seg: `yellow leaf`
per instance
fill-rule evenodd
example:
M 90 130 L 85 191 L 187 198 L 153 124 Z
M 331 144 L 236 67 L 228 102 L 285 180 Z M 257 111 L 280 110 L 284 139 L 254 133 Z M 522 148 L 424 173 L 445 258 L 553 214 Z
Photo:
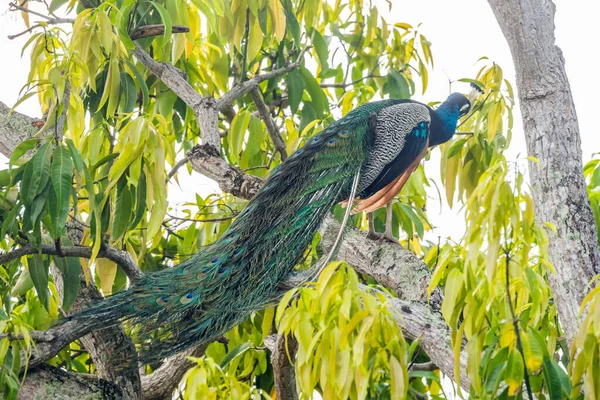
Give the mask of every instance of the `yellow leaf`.
M 273 32 L 279 43 L 282 40 L 285 34 L 285 29 L 286 21 L 283 7 L 280 0 L 269 0 L 269 10 L 271 17 L 272 26 Z
M 24 10 L 21 11 L 21 15 L 25 24 L 27 28 L 30 28 L 29 12 L 27 11 L 26 11 L 28 8 L 28 2 L 22 2 L 21 5 L 25 10 Z
M 533 156 L 528 156 L 526 157 L 528 161 L 534 162 L 538 164 L 541 164 L 540 160 L 537 158 Z
M 252 17 L 253 22 L 250 28 L 248 42 L 247 57 L 247 61 L 250 63 L 258 54 L 262 46 L 263 38 L 263 34 L 260 28 L 258 18 Z
M 116 263 L 104 258 L 100 258 L 96 260 L 96 268 L 98 275 L 100 279 L 100 285 L 104 296 L 112 295 L 112 289 L 116 275 L 117 269 Z
M 506 382 L 509 388 L 508 393 L 510 396 L 514 396 L 519 392 L 522 385 L 524 374 L 524 367 L 521 354 L 517 349 L 513 349 L 510 353 L 508 360 L 508 364 L 506 370 Z
M 408 383 L 406 371 L 400 363 L 394 356 L 390 356 L 390 373 L 391 399 L 402 399 L 406 398 L 407 384 Z

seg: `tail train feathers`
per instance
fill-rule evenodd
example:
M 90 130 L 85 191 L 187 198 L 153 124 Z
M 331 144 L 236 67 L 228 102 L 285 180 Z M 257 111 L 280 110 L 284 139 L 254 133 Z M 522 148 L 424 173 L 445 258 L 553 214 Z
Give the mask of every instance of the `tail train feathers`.
M 312 138 L 271 173 L 264 185 L 219 240 L 190 259 L 178 265 L 144 277 L 125 291 L 117 294 L 69 318 L 74 319 L 96 319 L 100 326 L 123 320 L 130 320 L 138 325 L 142 344 L 139 357 L 143 361 L 159 359 L 184 350 L 193 345 L 216 339 L 228 330 L 247 319 L 251 312 L 263 309 L 267 302 L 279 299 L 285 292 L 281 285 L 301 260 L 326 214 L 334 205 L 354 192 L 358 183 L 357 172 L 367 159 L 371 141 L 368 130 L 370 112 L 363 113 L 356 109 Z M 368 108 L 376 113 L 385 104 L 370 103 Z M 160 340 L 149 341 L 150 335 L 157 332 Z
M 281 298 L 286 291 L 285 284 L 304 255 L 322 221 L 333 206 L 343 200 L 351 204 L 358 196 L 367 199 L 363 208 L 370 210 L 397 193 L 425 153 L 430 135 L 428 119 L 435 112 L 425 105 L 407 100 L 393 99 L 364 104 L 308 140 L 305 145 L 272 171 L 264 185 L 219 240 L 190 259 L 178 265 L 144 277 L 125 291 L 117 294 L 69 318 L 73 320 L 92 319 L 101 327 L 121 320 L 131 320 L 139 331 L 141 361 L 156 360 L 219 337 L 231 328 L 247 319 L 250 314 Z M 345 224 L 353 210 L 350 204 L 332 250 L 324 261 L 329 261 L 337 250 Z

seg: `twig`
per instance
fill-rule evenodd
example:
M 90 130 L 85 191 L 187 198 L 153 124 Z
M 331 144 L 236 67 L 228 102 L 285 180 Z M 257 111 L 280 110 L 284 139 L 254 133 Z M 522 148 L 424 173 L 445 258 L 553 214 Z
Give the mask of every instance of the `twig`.
M 172 219 L 187 222 L 200 222 L 198 223 L 207 222 L 219 222 L 229 220 L 235 218 L 240 213 L 235 213 L 229 216 L 206 219 L 197 219 L 178 217 L 172 215 L 168 213 L 166 215 Z
M 143 38 L 155 36 L 164 35 L 165 31 L 165 26 L 161 24 L 154 24 L 152 25 L 147 25 L 141 26 L 135 29 L 131 36 L 131 40 L 137 40 Z M 186 33 L 190 31 L 189 27 L 185 26 L 177 25 L 172 25 L 172 34 L 181 33 Z
M 269 110 L 266 105 L 260 92 L 258 85 L 250 90 L 250 94 L 257 108 L 259 114 L 265 123 L 268 132 L 278 152 L 280 153 L 282 161 L 285 161 L 287 157 L 286 147 L 280 132 L 274 122 L 270 115 Z
M 217 100 L 217 109 L 221 110 L 232 104 L 234 100 L 246 94 L 260 83 L 266 80 L 278 77 L 295 69 L 301 65 L 304 54 L 313 46 L 307 46 L 300 53 L 296 61 L 283 67 L 263 74 L 257 75 L 250 79 L 236 86 Z
M 354 85 L 361 82 L 362 81 L 371 78 L 383 78 L 385 77 L 378 75 L 370 74 L 365 76 L 348 83 L 322 83 L 321 82 L 320 87 L 325 88 L 340 88 L 345 89 L 346 87 Z
M 109 246 L 102 246 L 98 254 L 98 257 L 109 259 L 119 265 L 124 271 L 131 281 L 135 282 L 145 275 L 134 262 L 129 253 Z M 28 255 L 39 253 L 49 255 L 60 256 L 56 246 L 43 244 L 40 248 L 28 246 L 21 247 L 11 251 L 4 253 L 0 255 L 0 264 L 4 264 L 18 258 Z M 67 246 L 60 249 L 65 257 L 76 257 L 88 259 L 92 257 L 92 247 L 84 246 Z
M 430 361 L 429 362 L 421 363 L 413 363 L 409 369 L 409 370 L 414 371 L 434 371 L 438 369 L 439 369 L 436 364 Z
M 17 10 L 25 12 L 39 17 L 45 19 L 47 24 L 51 24 L 51 20 L 53 24 L 64 23 L 74 23 L 76 19 L 64 18 L 53 18 L 43 14 L 24 7 L 13 2 L 14 3 L 9 3 L 9 7 L 12 12 Z
M 188 157 L 184 157 L 184 158 L 177 162 L 176 164 L 170 172 L 169 170 L 167 182 L 168 181 L 170 181 L 175 174 L 176 174 L 177 170 L 189 162 L 189 158 Z

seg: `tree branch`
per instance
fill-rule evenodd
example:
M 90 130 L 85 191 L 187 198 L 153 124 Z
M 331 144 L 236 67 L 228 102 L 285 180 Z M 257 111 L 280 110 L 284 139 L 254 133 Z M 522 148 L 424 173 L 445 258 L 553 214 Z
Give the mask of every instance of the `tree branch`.
M 267 128 L 267 130 L 277 150 L 280 154 L 282 162 L 287 158 L 286 147 L 280 132 L 272 118 L 260 92 L 258 86 L 250 89 L 250 94 L 257 108 L 259 114 L 261 118 L 264 122 Z
M 115 399 L 123 397 L 123 393 L 116 384 L 103 379 L 99 379 L 97 375 L 74 373 L 66 372 L 58 368 L 47 365 L 43 365 L 33 371 L 28 372 L 27 377 L 24 381 L 20 389 L 18 398 L 22 400 L 29 400 L 47 398 L 59 398 L 65 400 L 76 400 L 97 398 L 100 399 Z
M 32 118 L 15 111 L 10 112 L 11 108 L 0 101 L 0 153 L 6 157 L 9 158 L 15 148 L 22 142 L 30 138 L 39 130 L 39 126 L 43 125 L 44 121 L 37 118 Z
M 312 46 L 306 46 L 299 55 L 296 61 L 283 67 L 263 74 L 257 75 L 250 79 L 236 86 L 217 100 L 217 108 L 220 110 L 230 106 L 234 100 L 242 96 L 258 86 L 262 82 L 266 80 L 278 77 L 295 69 L 301 65 L 304 55 Z
M 286 400 L 298 400 L 298 392 L 296 386 L 295 370 L 294 365 L 289 362 L 288 354 L 289 350 L 289 356 L 294 361 L 298 346 L 296 339 L 291 334 L 287 338 L 282 335 L 278 335 L 271 355 L 271 362 L 273 369 L 277 399 Z M 286 348 L 286 341 L 287 343 L 287 351 Z
M 170 64 L 156 61 L 144 50 L 136 43 L 134 53 L 135 57 L 154 74 L 183 101 L 191 108 L 195 115 L 200 127 L 203 142 L 212 146 L 216 149 L 220 149 L 220 138 L 218 130 L 218 114 L 215 100 L 211 97 L 203 97 L 188 83 L 184 72 Z
M 187 351 L 174 356 L 165 361 L 161 366 L 149 375 L 142 376 L 141 381 L 143 398 L 146 400 L 160 400 L 172 398 L 172 394 L 180 382 L 187 370 L 195 364 L 188 359 L 188 357 L 201 357 L 210 343 L 207 343 Z
M 134 262 L 131 256 L 127 252 L 107 246 L 103 246 L 98 253 L 98 257 L 106 258 L 116 263 L 121 267 L 132 282 L 139 280 L 144 274 Z M 0 264 L 4 264 L 15 259 L 28 255 L 35 254 L 41 251 L 42 254 L 59 256 L 56 246 L 43 244 L 40 249 L 28 246 L 18 248 L 0 255 Z M 63 255 L 67 257 L 91 258 L 92 254 L 92 248 L 87 246 L 67 246 L 61 248 Z
M 348 87 L 354 85 L 363 81 L 364 80 L 371 78 L 384 78 L 384 76 L 377 75 L 371 74 L 369 74 L 365 76 L 348 83 L 322 83 L 321 82 L 320 87 L 325 88 L 340 88 L 344 89 Z
M 137 40 L 143 38 L 155 36 L 164 35 L 165 31 L 165 26 L 161 24 L 155 24 L 153 25 L 147 25 L 138 27 L 134 31 L 130 36 L 132 40 Z M 181 33 L 186 33 L 190 31 L 189 28 L 190 27 L 178 25 L 172 25 L 172 34 Z
M 189 161 L 188 157 L 184 157 L 184 158 L 177 162 L 176 164 L 170 172 L 169 170 L 167 182 L 168 181 L 170 181 L 177 172 L 179 168 L 180 168 L 189 162 Z

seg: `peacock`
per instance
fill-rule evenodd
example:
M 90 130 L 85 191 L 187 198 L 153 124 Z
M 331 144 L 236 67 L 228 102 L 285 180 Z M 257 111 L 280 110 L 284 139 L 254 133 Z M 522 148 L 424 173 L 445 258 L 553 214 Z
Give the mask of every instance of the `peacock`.
M 71 320 L 86 320 L 99 328 L 124 320 L 133 320 L 143 337 L 158 333 L 159 341 L 144 340 L 140 349 L 140 361 L 156 360 L 182 351 L 196 345 L 217 339 L 230 329 L 248 318 L 250 314 L 281 298 L 286 290 L 282 285 L 302 260 L 319 226 L 334 205 L 346 201 L 345 221 L 349 213 L 374 210 L 384 205 L 398 193 L 429 147 L 446 142 L 454 135 L 459 119 L 469 112 L 471 102 L 463 94 L 453 93 L 436 109 L 415 101 L 400 99 L 390 99 L 368 103 L 353 110 L 311 138 L 285 161 L 272 170 L 265 183 L 218 241 L 179 265 L 145 276 L 129 288 L 67 318 Z

